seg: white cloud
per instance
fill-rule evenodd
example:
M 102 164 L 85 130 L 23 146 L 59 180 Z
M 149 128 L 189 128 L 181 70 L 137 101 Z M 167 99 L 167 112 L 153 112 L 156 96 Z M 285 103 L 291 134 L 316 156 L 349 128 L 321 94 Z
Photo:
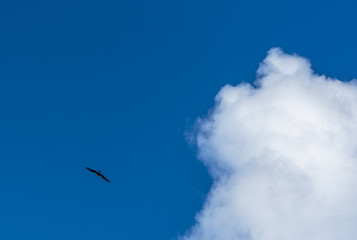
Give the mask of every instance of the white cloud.
M 269 50 L 267 58 L 260 65 L 255 86 L 245 83 L 235 86 L 227 85 L 223 87 L 216 97 L 216 104 L 209 117 L 198 121 L 199 131 L 196 139 L 199 151 L 199 156 L 208 167 L 214 179 L 214 184 L 202 210 L 196 217 L 198 223 L 181 239 L 190 240 L 352 240 L 357 239 L 357 88 L 355 81 L 343 82 L 314 74 L 307 59 L 294 55 L 285 54 L 279 48 Z

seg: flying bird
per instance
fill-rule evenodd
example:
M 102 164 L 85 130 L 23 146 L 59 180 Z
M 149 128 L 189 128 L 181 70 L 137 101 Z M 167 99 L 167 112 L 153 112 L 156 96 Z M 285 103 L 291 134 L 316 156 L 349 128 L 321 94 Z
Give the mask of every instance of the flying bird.
M 97 176 L 100 176 L 105 180 L 110 183 L 111 182 L 100 173 L 102 171 L 97 172 L 96 170 L 93 170 L 87 167 L 86 168 L 90 171 L 96 173 Z

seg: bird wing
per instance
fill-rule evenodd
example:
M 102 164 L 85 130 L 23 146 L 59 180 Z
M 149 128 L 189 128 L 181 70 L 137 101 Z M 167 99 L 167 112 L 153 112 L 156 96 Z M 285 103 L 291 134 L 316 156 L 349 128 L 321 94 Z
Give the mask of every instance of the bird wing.
M 96 173 L 98 172 L 87 167 L 86 168 L 90 171 Z
M 110 181 L 101 174 L 99 174 L 103 179 L 110 183 Z

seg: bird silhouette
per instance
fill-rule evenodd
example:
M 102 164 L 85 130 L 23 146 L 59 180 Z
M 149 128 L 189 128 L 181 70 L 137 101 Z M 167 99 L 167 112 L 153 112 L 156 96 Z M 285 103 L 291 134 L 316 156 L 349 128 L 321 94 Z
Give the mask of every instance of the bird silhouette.
M 95 170 L 89 169 L 91 168 L 85 167 L 90 171 L 96 173 L 97 176 L 100 176 L 105 180 L 110 183 L 110 181 L 101 174 L 99 170 L 99 172 Z

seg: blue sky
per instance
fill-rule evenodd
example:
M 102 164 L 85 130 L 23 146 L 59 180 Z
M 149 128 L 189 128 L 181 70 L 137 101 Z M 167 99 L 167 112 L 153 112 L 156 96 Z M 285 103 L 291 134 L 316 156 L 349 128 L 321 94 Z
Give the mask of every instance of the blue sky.
M 348 80 L 357 76 L 355 15 L 356 3 L 328 1 L 176 1 L 4 1 L 0 3 L 0 156 L 1 166 L 0 231 L 3 239 L 96 239 L 100 237 L 108 239 L 171 239 L 182 234 L 194 224 L 194 216 L 201 208 L 212 182 L 206 169 L 196 156 L 196 150 L 185 141 L 185 132 L 191 128 L 197 117 L 205 115 L 212 106 L 214 97 L 223 85 L 229 83 L 234 85 L 244 81 L 254 81 L 257 68 L 271 47 L 280 47 L 288 53 L 297 53 L 310 59 L 317 73 Z M 86 171 L 85 166 L 100 170 L 112 181 L 110 185 Z

